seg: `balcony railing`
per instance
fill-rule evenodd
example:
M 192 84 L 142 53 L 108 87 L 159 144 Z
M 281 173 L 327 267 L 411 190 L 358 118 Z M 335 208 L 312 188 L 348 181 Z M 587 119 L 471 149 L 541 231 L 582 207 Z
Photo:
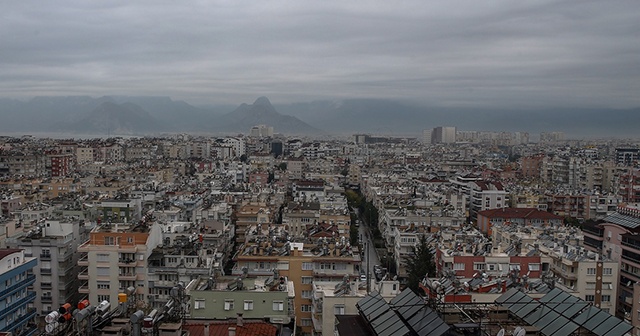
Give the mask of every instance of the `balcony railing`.
M 11 307 L 13 308 L 2 310 L 0 313 L 0 320 L 2 320 L 10 314 L 21 308 L 28 303 L 33 301 L 36 297 L 36 293 L 34 292 L 29 292 L 25 297 L 19 300 L 14 302 Z
M 51 254 L 49 253 L 41 253 L 40 256 L 40 260 L 51 260 Z
M 10 324 L 3 329 L 10 332 L 19 327 L 23 325 L 34 318 L 36 315 L 36 310 L 34 309 L 29 309 L 25 314 L 19 317 Z M 37 329 L 33 328 L 31 330 L 22 332 L 21 335 L 33 335 Z
M 43 274 L 50 274 L 52 273 L 51 268 L 40 268 L 40 273 Z
M 83 280 L 87 280 L 89 279 L 88 270 L 86 270 L 78 274 L 78 279 Z
M 82 257 L 82 258 L 78 260 L 78 265 L 81 266 L 88 266 L 89 264 L 88 256 L 86 256 Z
M 25 288 L 34 284 L 35 280 L 35 275 L 28 275 L 25 279 L 20 282 L 15 284 L 12 286 L 0 292 L 0 300 L 7 296 L 19 291 Z
M 134 273 L 121 273 L 118 278 L 122 280 L 136 280 L 136 274 Z

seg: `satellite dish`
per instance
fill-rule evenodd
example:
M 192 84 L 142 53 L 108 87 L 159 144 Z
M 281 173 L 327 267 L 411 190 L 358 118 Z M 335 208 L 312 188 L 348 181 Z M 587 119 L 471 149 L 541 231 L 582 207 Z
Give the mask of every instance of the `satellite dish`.
M 500 329 L 500 331 L 498 332 L 496 336 L 503 336 L 505 335 L 505 331 L 504 329 Z
M 515 336 L 522 330 L 522 327 L 518 326 L 514 329 L 513 334 Z
M 523 328 L 521 328 L 515 336 L 525 336 L 526 334 L 526 330 Z

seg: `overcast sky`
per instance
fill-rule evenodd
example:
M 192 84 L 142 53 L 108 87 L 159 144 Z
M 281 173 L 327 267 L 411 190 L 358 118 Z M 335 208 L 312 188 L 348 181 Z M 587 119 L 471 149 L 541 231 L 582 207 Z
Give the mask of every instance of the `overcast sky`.
M 639 107 L 640 100 L 640 4 L 637 0 L 619 1 L 492 1 L 488 0 L 450 1 L 357 1 L 353 0 L 243 1 L 86 1 L 39 1 L 3 1 L 0 7 L 0 97 L 27 98 L 39 95 L 163 95 L 197 104 L 252 102 L 258 96 L 267 95 L 273 103 L 350 98 L 398 98 L 449 106 L 522 106 Z

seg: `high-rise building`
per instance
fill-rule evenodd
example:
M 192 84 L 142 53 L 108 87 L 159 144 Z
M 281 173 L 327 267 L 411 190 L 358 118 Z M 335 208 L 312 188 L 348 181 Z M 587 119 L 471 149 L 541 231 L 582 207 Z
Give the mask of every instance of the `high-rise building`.
M 640 149 L 636 148 L 615 148 L 616 158 L 616 163 L 621 164 L 628 166 L 634 165 L 640 158 Z
M 434 144 L 445 143 L 443 144 L 456 143 L 456 127 L 445 127 L 441 126 L 433 129 L 431 136 L 431 143 Z
M 35 256 L 39 258 L 39 264 L 32 269 L 39 285 L 33 289 L 37 295 L 32 306 L 42 315 L 46 314 L 66 303 L 76 304 L 78 297 L 77 284 L 78 268 L 77 263 L 78 259 L 76 251 L 79 243 L 86 240 L 86 230 L 83 223 L 75 222 L 66 222 L 54 220 L 47 220 L 40 223 L 31 230 L 24 232 L 20 232 L 7 240 L 8 247 L 23 249 L 26 256 Z
M 78 278 L 81 282 L 79 292 L 88 296 L 90 302 L 100 302 L 106 300 L 110 302 L 117 302 L 119 293 L 129 288 L 135 288 L 134 296 L 137 304 L 145 304 L 149 293 L 149 286 L 147 274 L 148 260 L 154 248 L 162 243 L 162 229 L 158 223 L 151 224 L 142 222 L 131 225 L 123 223 L 99 225 L 90 232 L 89 240 L 78 247 L 79 257 L 78 264 L 81 268 Z
M 35 283 L 35 277 L 31 272 L 37 264 L 37 259 L 32 257 L 25 257 L 24 251 L 19 249 L 0 249 L 0 332 L 9 333 L 15 335 L 33 335 L 38 331 L 35 327 L 34 319 L 36 315 L 36 311 L 29 307 L 34 301 L 36 297 L 36 293 L 28 289 Z

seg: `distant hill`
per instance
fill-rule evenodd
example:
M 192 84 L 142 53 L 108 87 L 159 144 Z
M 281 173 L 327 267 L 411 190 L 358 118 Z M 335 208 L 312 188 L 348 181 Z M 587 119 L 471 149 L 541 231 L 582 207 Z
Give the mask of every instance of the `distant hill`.
M 111 102 L 103 102 L 87 115 L 74 122 L 66 124 L 65 131 L 76 132 L 84 134 L 92 134 L 92 133 L 104 135 L 110 134 L 119 135 L 137 135 L 153 133 L 163 130 L 167 127 L 161 123 L 138 105 L 131 103 L 127 103 L 119 104 Z
M 321 134 L 320 130 L 315 128 L 295 117 L 278 113 L 267 97 L 260 97 L 251 105 L 244 103 L 231 112 L 218 118 L 219 124 L 218 131 L 235 132 L 242 132 L 246 133 L 251 127 L 262 124 L 274 127 L 275 132 L 290 134 Z
M 427 106 L 409 102 L 384 99 L 350 99 L 339 101 L 319 101 L 272 105 L 267 97 L 260 97 L 252 104 L 242 104 L 237 107 L 226 105 L 216 105 L 197 107 L 182 101 L 175 101 L 168 97 L 105 96 L 97 98 L 86 96 L 68 96 L 64 97 L 36 97 L 27 101 L 11 99 L 0 99 L 0 132 L 11 133 L 89 133 L 97 136 L 125 134 L 143 135 L 148 134 L 188 132 L 199 133 L 248 133 L 252 126 L 262 124 L 273 126 L 276 132 L 293 135 L 348 134 L 363 132 L 381 135 L 419 135 L 422 130 L 440 126 L 455 126 L 460 130 L 499 131 L 520 131 L 535 134 L 542 131 L 562 131 L 569 137 L 638 137 L 637 127 L 640 123 L 640 109 L 594 109 L 576 108 L 518 109 L 459 108 Z M 114 118 L 110 125 L 108 118 Z

